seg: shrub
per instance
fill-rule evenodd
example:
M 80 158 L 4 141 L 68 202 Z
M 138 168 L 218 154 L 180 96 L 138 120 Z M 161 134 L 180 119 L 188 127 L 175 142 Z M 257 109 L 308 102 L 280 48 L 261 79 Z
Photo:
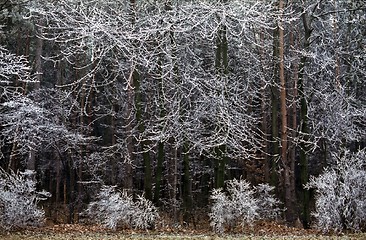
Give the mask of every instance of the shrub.
M 257 200 L 258 210 L 259 217 L 262 219 L 275 219 L 279 218 L 281 213 L 282 213 L 282 209 L 279 206 L 283 203 L 276 198 L 274 196 L 272 192 L 274 191 L 275 187 L 271 186 L 267 184 L 259 184 L 259 185 L 255 187 L 255 196 Z
M 354 154 L 345 151 L 340 158 L 339 156 L 334 157 L 335 163 L 332 167 L 324 169 L 324 173 L 316 177 L 312 177 L 306 187 L 316 189 L 316 197 L 315 210 L 312 215 L 316 218 L 316 227 L 324 231 L 335 230 L 335 231 L 348 230 L 359 230 L 366 221 L 366 158 L 365 149 Z
M 274 188 L 266 184 L 261 184 L 256 187 L 252 187 L 246 180 L 239 180 L 234 179 L 226 182 L 227 188 L 227 193 L 225 194 L 222 189 L 214 189 L 211 196 L 213 202 L 209 216 L 211 220 L 210 224 L 215 232 L 223 233 L 225 224 L 232 226 L 239 222 L 242 227 L 246 224 L 251 224 L 256 220 L 273 218 L 278 216 L 281 210 L 277 206 L 281 203 L 270 193 Z
M 8 230 L 19 228 L 23 228 L 28 226 L 37 227 L 43 224 L 44 220 L 44 211 L 37 206 L 37 205 L 40 200 L 44 200 L 50 197 L 50 193 L 44 191 L 40 192 L 36 192 L 36 181 L 33 179 L 34 171 L 30 171 L 20 172 L 16 174 L 14 172 L 8 173 L 0 168 L 0 225 L 4 228 Z
M 85 212 L 86 216 L 93 220 L 97 223 L 109 228 L 115 229 L 119 226 L 126 226 L 141 229 L 145 229 L 153 227 L 156 221 L 159 217 L 157 209 L 152 203 L 152 202 L 146 199 L 142 196 L 138 196 L 136 201 L 134 203 L 132 196 L 125 191 L 117 191 L 115 186 L 103 186 L 97 196 L 96 201 L 90 203 L 86 211 Z
M 210 225 L 211 226 L 212 226 L 214 231 L 219 233 L 223 232 L 225 222 L 231 221 L 233 219 L 234 215 L 230 212 L 232 209 L 230 205 L 231 202 L 224 192 L 223 194 L 222 189 L 214 189 L 212 193 L 211 198 L 214 202 L 211 208 L 211 211 L 209 215 L 211 220 Z

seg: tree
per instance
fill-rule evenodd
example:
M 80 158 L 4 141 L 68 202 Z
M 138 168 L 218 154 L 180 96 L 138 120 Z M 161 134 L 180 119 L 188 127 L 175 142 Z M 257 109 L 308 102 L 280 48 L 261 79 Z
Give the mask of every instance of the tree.
M 365 184 L 366 173 L 364 168 L 365 162 L 365 150 L 361 150 L 355 153 L 346 150 L 340 155 L 334 155 L 332 159 L 335 163 L 331 167 L 325 168 L 322 174 L 317 177 L 312 177 L 306 187 L 316 189 L 316 207 L 313 215 L 316 219 L 316 227 L 326 232 L 333 230 L 337 231 L 348 230 L 358 231 L 364 226 L 366 210 L 365 206 L 366 200 L 364 192 L 366 187 Z
M 283 166 L 283 179 L 284 195 L 286 211 L 286 220 L 291 223 L 294 223 L 296 219 L 295 204 L 296 199 L 295 190 L 295 178 L 294 174 L 295 170 L 295 166 L 294 159 L 290 159 L 288 156 L 288 130 L 287 117 L 288 119 L 287 110 L 287 101 L 285 72 L 284 63 L 284 29 L 283 21 L 284 1 L 280 0 L 279 5 L 280 17 L 278 25 L 279 37 L 278 49 L 279 53 L 279 68 L 280 90 L 280 98 L 281 120 L 281 159 Z
M 256 220 L 263 219 L 269 219 L 276 218 L 281 211 L 278 206 L 281 203 L 270 193 L 275 187 L 271 187 L 267 184 L 263 184 L 253 187 L 245 180 L 240 180 L 234 179 L 226 182 L 227 194 L 221 189 L 214 189 L 211 195 L 213 202 L 209 216 L 211 220 L 210 224 L 216 232 L 223 233 L 225 224 L 231 227 L 235 227 L 239 220 L 241 226 L 243 227 L 247 224 L 253 224 Z
M 6 98 L 10 88 L 5 86 L 9 86 L 14 80 L 25 82 L 35 82 L 35 80 L 31 78 L 29 64 L 27 59 L 23 56 L 17 56 L 11 53 L 6 49 L 4 47 L 0 47 L 0 63 L 1 76 L 0 74 L 2 90 L 3 98 Z M 6 92 L 6 87 L 9 90 Z
M 3 48 L 2 95 L 1 137 L 3 158 L 16 169 L 33 156 L 36 162 L 35 169 L 43 176 L 41 184 L 54 188 L 52 180 L 56 174 L 56 200 L 63 195 L 65 203 L 69 203 L 71 216 L 80 211 L 84 203 L 88 203 L 87 193 L 94 194 L 100 184 L 110 184 L 129 189 L 130 194 L 145 192 L 145 197 L 151 199 L 178 220 L 178 214 L 206 205 L 210 189 L 224 185 L 224 180 L 241 176 L 255 185 L 271 181 L 287 208 L 286 219 L 293 222 L 297 216 L 301 217 L 305 226 L 309 226 L 309 204 L 311 196 L 303 186 L 311 175 L 317 175 L 322 166 L 333 164 L 330 156 L 343 148 L 355 150 L 364 146 L 365 125 L 363 44 L 365 14 L 363 5 L 357 2 L 309 0 L 305 1 L 239 1 L 235 0 L 207 1 L 91 1 L 53 1 L 35 0 L 21 5 L 12 19 L 24 23 L 25 30 L 12 35 L 6 6 L 0 15 L 8 42 L 7 48 L 28 57 L 17 56 Z M 295 186 L 297 191 L 301 209 L 295 203 Z M 72 203 L 77 201 L 79 209 L 74 211 Z M 61 177 L 66 190 L 61 193 Z M 58 164 L 50 164 L 53 158 Z
M 45 215 L 44 210 L 37 206 L 40 200 L 45 200 L 51 196 L 47 191 L 36 191 L 36 182 L 33 180 L 35 172 L 31 171 L 20 172 L 16 174 L 12 171 L 8 173 L 0 167 L 0 219 L 1 227 L 10 230 L 20 228 L 24 228 L 30 226 L 34 227 L 42 225 L 45 219 Z
M 157 209 L 152 203 L 152 202 L 142 196 L 138 196 L 138 200 L 134 202 L 131 195 L 126 192 L 120 192 L 115 189 L 115 187 L 109 186 L 102 186 L 94 202 L 91 202 L 85 212 L 88 217 L 94 221 L 112 229 L 116 229 L 117 227 L 126 225 L 138 229 L 149 229 L 154 227 L 159 217 Z

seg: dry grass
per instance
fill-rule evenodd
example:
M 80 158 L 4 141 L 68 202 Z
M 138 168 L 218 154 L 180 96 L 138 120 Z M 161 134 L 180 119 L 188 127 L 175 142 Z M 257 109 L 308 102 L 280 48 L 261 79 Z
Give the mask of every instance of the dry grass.
M 366 234 L 357 234 L 341 236 L 307 235 L 309 236 L 293 236 L 289 235 L 281 236 L 271 236 L 237 235 L 226 235 L 222 236 L 199 234 L 183 234 L 149 233 L 151 234 L 131 233 L 126 234 L 122 233 L 54 233 L 56 234 L 48 233 L 29 233 L 15 234 L 0 236 L 1 239 L 6 240 L 70 240 L 108 240 L 131 239 L 176 239 L 208 239 L 212 240 L 227 239 L 249 239 L 253 240 L 266 239 L 295 239 L 300 240 L 321 239 L 366 239 Z
M 168 227 L 153 231 L 142 231 L 126 230 L 112 231 L 96 226 L 90 226 L 74 224 L 75 225 L 66 224 L 54 225 L 38 229 L 30 229 L 17 232 L 7 233 L 6 232 L 0 233 L 0 240 L 108 240 L 131 239 L 204 239 L 216 240 L 225 239 L 249 239 L 253 240 L 266 239 L 295 239 L 300 240 L 321 239 L 345 239 L 349 240 L 354 239 L 366 239 L 366 233 L 352 234 L 325 235 L 315 230 L 306 230 L 299 228 L 292 228 L 273 222 L 261 222 L 253 226 L 243 229 L 232 229 L 229 233 L 219 236 L 214 234 L 206 228 L 196 230 L 185 228 L 174 229 Z

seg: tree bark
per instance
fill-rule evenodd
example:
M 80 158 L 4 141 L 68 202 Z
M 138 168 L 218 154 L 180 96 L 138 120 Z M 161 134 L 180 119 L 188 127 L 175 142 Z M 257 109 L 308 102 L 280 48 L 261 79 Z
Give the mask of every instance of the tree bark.
M 36 37 L 35 56 L 35 63 L 36 77 L 37 81 L 34 85 L 34 90 L 39 90 L 42 79 L 42 71 L 43 73 L 42 64 L 43 42 L 43 39 L 37 36 L 36 32 Z M 36 169 L 36 152 L 34 148 L 30 149 L 27 164 L 27 169 L 30 170 L 35 171 Z M 40 32 L 39 36 L 41 33 L 41 29 L 36 30 Z
M 298 93 L 300 101 L 300 132 L 303 136 L 303 141 L 300 142 L 299 154 L 300 166 L 300 178 L 301 188 L 300 195 L 302 204 L 301 219 L 302 217 L 303 226 L 308 229 L 310 222 L 309 195 L 309 191 L 302 186 L 307 183 L 309 179 L 308 174 L 308 160 L 307 153 L 308 151 L 306 142 L 308 141 L 309 132 L 308 125 L 308 113 L 306 96 L 304 90 L 304 85 L 305 67 L 307 60 L 307 56 L 301 56 L 300 63 L 298 75 Z M 310 26 L 311 23 L 308 20 L 306 13 L 303 13 L 302 17 L 304 29 L 305 36 L 304 41 L 304 50 L 307 51 L 309 50 L 310 44 L 309 40 L 311 35 L 312 30 Z
M 164 148 L 164 142 L 160 141 L 159 140 L 158 145 L 157 163 L 156 172 L 155 182 L 154 203 L 158 205 L 159 205 L 160 194 L 161 186 L 161 181 L 163 173 L 163 165 L 165 157 Z M 164 118 L 166 114 L 164 109 L 164 105 L 163 94 L 164 96 L 163 71 L 162 67 L 163 61 L 163 55 L 161 54 L 158 59 L 158 74 L 159 74 L 158 78 L 159 84 L 158 83 L 159 91 L 158 89 L 159 99 L 159 114 L 161 118 Z M 172 8 L 171 3 L 172 2 L 167 2 L 165 7 L 168 8 Z M 170 34 L 170 38 L 173 38 L 173 33 L 171 30 Z M 174 43 L 173 39 L 171 39 L 171 43 Z
M 160 194 L 161 186 L 161 182 L 163 171 L 164 153 L 164 144 L 163 142 L 159 142 L 158 145 L 157 165 L 156 172 L 155 183 L 154 202 L 155 204 L 159 205 Z
M 148 142 L 142 138 L 140 145 L 143 157 L 144 171 L 144 188 L 145 198 L 152 200 L 152 173 L 151 160 L 148 147 L 147 146 Z M 135 96 L 136 120 L 138 125 L 138 129 L 141 134 L 145 133 L 145 128 L 142 113 L 142 95 L 140 91 L 140 83 L 141 79 L 137 69 L 135 69 L 135 65 L 132 70 L 133 85 L 135 88 Z M 134 25 L 137 17 L 136 14 L 136 0 L 130 0 L 130 8 L 131 24 Z
M 183 194 L 183 199 L 184 213 L 183 218 L 184 222 L 189 223 L 192 217 L 192 191 L 191 180 L 189 164 L 189 155 L 188 150 L 187 143 L 185 143 L 183 149 Z
M 132 126 L 134 119 L 134 115 L 133 110 L 135 105 L 134 104 L 134 98 L 135 94 L 133 85 L 134 83 L 133 79 L 129 79 L 128 94 L 128 108 L 127 112 L 128 116 L 127 117 L 126 138 L 127 146 L 128 162 L 125 163 L 125 170 L 126 172 L 124 188 L 126 188 L 132 191 L 133 185 L 133 171 L 134 153 L 133 136 L 132 138 L 133 130 Z
M 292 224 L 295 222 L 296 218 L 295 204 L 296 200 L 295 188 L 294 173 L 294 169 L 295 163 L 287 156 L 288 146 L 288 135 L 287 128 L 288 130 L 287 115 L 286 90 L 286 84 L 284 64 L 284 31 L 283 16 L 284 15 L 280 16 L 279 25 L 279 67 L 280 89 L 280 98 L 281 120 L 281 160 L 283 164 L 283 177 L 285 196 L 286 217 L 286 221 Z M 284 0 L 279 0 L 279 9 L 282 13 L 284 9 Z
M 227 30 L 226 26 L 220 23 L 219 29 L 216 36 L 216 41 L 215 64 L 215 68 L 217 76 L 224 76 L 228 74 L 228 49 L 227 34 Z M 226 145 L 216 146 L 214 150 L 216 155 L 215 174 L 215 188 L 221 188 L 224 186 L 225 176 L 226 164 L 227 160 L 226 155 Z M 224 3 L 227 0 L 223 0 Z M 219 21 L 220 19 L 219 15 L 218 17 Z
M 178 214 L 177 208 L 178 204 L 177 199 L 177 187 L 178 179 L 177 181 L 178 169 L 178 149 L 173 145 L 175 144 L 171 144 L 173 152 L 171 159 L 170 157 L 169 166 L 169 199 L 172 206 L 172 211 L 173 219 L 175 223 L 178 221 Z M 173 138 L 172 141 L 173 143 Z
M 271 170 L 270 177 L 270 184 L 276 187 L 278 194 L 282 196 L 282 189 L 280 189 L 280 184 L 278 170 L 279 154 L 280 156 L 279 145 L 279 140 L 278 142 L 279 136 L 278 115 L 279 104 L 278 97 L 279 93 L 277 85 L 278 83 L 278 64 L 276 60 L 274 66 L 274 78 L 272 84 L 270 88 L 271 94 L 271 128 L 270 151 L 271 155 L 270 166 Z M 278 28 L 274 30 L 273 45 L 273 58 L 278 60 L 278 45 L 279 47 L 278 39 L 279 33 Z
M 142 153 L 144 162 L 144 186 L 145 198 L 152 200 L 152 173 L 151 160 L 148 147 L 147 146 L 148 142 L 146 140 L 142 139 L 140 143 Z M 133 75 L 135 90 L 135 98 L 136 114 L 136 118 L 138 126 L 139 131 L 142 135 L 145 131 L 145 128 L 142 113 L 142 99 L 140 89 L 140 79 L 139 75 L 135 69 Z

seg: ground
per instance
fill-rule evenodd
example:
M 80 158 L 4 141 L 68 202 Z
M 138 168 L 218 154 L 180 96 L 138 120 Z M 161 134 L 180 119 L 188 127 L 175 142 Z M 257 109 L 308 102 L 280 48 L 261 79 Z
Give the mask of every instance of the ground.
M 10 232 L 3 231 L 0 235 L 0 239 L 5 240 L 92 240 L 108 240 L 131 239 L 212 239 L 216 240 L 223 239 L 249 239 L 253 240 L 260 239 L 295 239 L 299 240 L 308 239 L 366 239 L 366 233 L 350 234 L 324 234 L 315 230 L 306 230 L 298 228 L 292 228 L 276 223 L 262 222 L 244 229 L 233 229 L 230 233 L 226 233 L 222 235 L 216 235 L 211 231 L 202 229 L 176 228 L 173 229 L 168 227 L 162 229 L 146 231 L 126 230 L 113 231 L 96 226 L 88 226 L 76 224 L 65 224 L 49 226 L 41 228 Z

